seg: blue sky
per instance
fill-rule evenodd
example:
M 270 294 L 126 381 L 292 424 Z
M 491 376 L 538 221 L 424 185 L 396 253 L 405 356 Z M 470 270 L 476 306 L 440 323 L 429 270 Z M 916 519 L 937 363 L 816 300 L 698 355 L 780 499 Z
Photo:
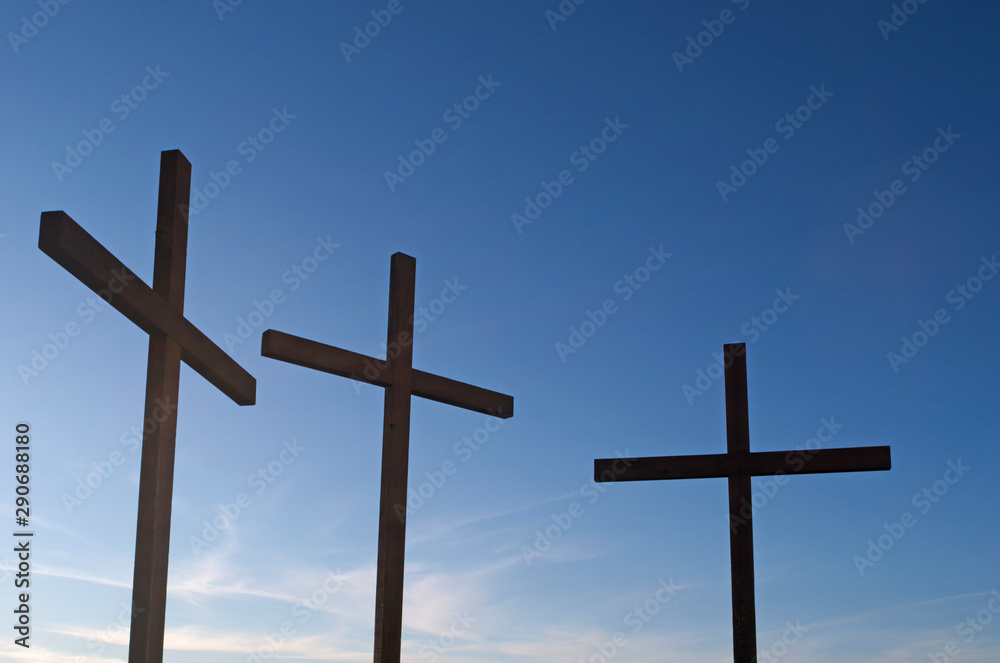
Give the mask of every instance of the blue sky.
M 186 366 L 181 371 L 165 661 L 236 662 L 251 660 L 366 661 L 372 653 L 382 390 L 259 357 L 260 334 L 269 327 L 375 356 L 383 351 L 390 254 L 401 251 L 417 258 L 417 305 L 427 310 L 415 339 L 414 367 L 515 395 L 516 416 L 500 425 L 479 414 L 414 399 L 408 484 L 421 492 L 408 519 L 403 654 L 410 661 L 727 661 L 732 659 L 726 487 L 722 480 L 592 485 L 593 458 L 724 452 L 724 396 L 713 357 L 728 342 L 747 342 L 751 449 L 765 451 L 811 446 L 822 429 L 826 447 L 892 445 L 891 472 L 754 479 L 757 623 L 761 661 L 997 661 L 1000 652 L 1000 586 L 996 563 L 997 408 L 997 281 L 998 9 L 985 3 L 583 2 L 509 2 L 148 3 L 15 0 L 3 7 L 0 255 L 5 283 L 0 412 L 9 439 L 19 421 L 32 427 L 32 648 L 17 647 L 5 626 L 0 660 L 66 663 L 125 661 L 135 527 L 146 335 L 37 249 L 39 213 L 63 209 L 143 279 L 151 281 L 159 152 L 179 148 L 194 165 L 185 315 L 258 379 L 257 406 L 241 409 Z M 14 525 L 13 451 L 7 447 L 2 509 Z M 6 575 L 2 609 L 13 609 L 13 577 Z

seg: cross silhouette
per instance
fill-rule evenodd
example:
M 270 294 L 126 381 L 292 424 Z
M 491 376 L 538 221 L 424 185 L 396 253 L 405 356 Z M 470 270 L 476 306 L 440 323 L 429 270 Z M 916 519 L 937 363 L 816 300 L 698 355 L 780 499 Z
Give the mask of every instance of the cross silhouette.
M 129 654 L 129 663 L 159 663 L 163 656 L 168 555 L 177 419 L 176 408 L 181 360 L 189 365 L 239 405 L 255 404 L 256 380 L 183 316 L 188 221 L 186 211 L 190 193 L 191 165 L 179 150 L 161 152 L 158 207 L 157 211 L 153 287 L 149 287 L 63 211 L 44 212 L 41 216 L 39 248 L 150 335 L 145 399 L 144 433 L 142 447 Z M 150 432 L 145 432 L 148 423 L 154 424 Z
M 380 508 L 377 563 L 374 663 L 399 663 L 401 640 L 410 405 L 411 395 L 502 418 L 513 416 L 513 397 L 411 368 L 412 356 L 415 280 L 415 258 L 398 252 L 391 257 L 387 350 L 387 360 L 381 360 L 273 330 L 266 331 L 261 339 L 263 356 L 379 386 L 385 387 Z
M 734 654 L 734 663 L 754 663 L 757 655 L 755 618 L 752 513 L 745 505 L 752 504 L 751 476 L 890 470 L 891 464 L 889 446 L 811 450 L 805 455 L 796 451 L 749 452 L 749 436 L 745 344 L 725 344 L 724 348 L 727 439 L 727 454 L 717 454 L 636 458 L 595 460 L 595 482 L 708 478 L 727 478 L 729 487 Z

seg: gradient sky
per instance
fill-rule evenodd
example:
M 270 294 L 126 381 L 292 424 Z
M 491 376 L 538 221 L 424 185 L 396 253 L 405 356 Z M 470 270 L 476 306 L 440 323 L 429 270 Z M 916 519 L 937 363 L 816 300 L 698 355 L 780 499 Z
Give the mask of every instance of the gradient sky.
M 147 336 L 119 312 L 95 308 L 94 294 L 36 248 L 40 212 L 62 209 L 147 282 L 151 282 L 159 152 L 179 148 L 194 165 L 185 315 L 258 379 L 257 406 L 240 408 L 186 366 L 181 373 L 165 661 L 199 663 L 262 660 L 371 661 L 383 390 L 260 357 L 260 334 L 269 327 L 375 356 L 383 352 L 390 255 L 399 250 L 417 258 L 417 306 L 427 309 L 415 339 L 414 367 L 515 395 L 516 415 L 498 427 L 483 415 L 414 399 L 408 483 L 425 494 L 408 517 L 403 659 L 428 662 L 731 661 L 727 486 L 720 480 L 591 485 L 593 458 L 724 452 L 724 391 L 713 364 L 724 343 L 747 342 L 751 449 L 760 451 L 802 448 L 827 425 L 823 447 L 892 445 L 892 471 L 754 480 L 757 629 L 762 662 L 996 662 L 1000 656 L 997 407 L 998 198 L 1000 12 L 994 3 L 962 2 L 582 2 L 497 2 L 80 2 L 11 0 L 0 11 L 6 44 L 0 47 L 0 263 L 5 284 L 0 372 L 2 510 L 14 529 L 13 436 L 17 421 L 32 426 L 32 648 L 16 647 L 10 626 L 1 627 L 0 660 L 57 663 L 126 661 L 140 452 L 132 430 L 141 424 Z M 7 571 L 0 607 L 13 610 L 13 579 Z

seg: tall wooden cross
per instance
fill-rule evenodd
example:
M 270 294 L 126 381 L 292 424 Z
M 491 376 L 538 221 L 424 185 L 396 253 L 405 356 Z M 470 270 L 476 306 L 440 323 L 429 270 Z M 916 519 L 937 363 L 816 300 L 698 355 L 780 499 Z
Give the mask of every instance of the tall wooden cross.
M 380 506 L 377 563 L 374 655 L 374 663 L 399 663 L 401 641 L 410 403 L 411 395 L 503 418 L 513 416 L 513 397 L 417 370 L 412 368 L 415 277 L 415 258 L 397 252 L 391 259 L 387 346 L 387 360 L 381 360 L 272 330 L 265 331 L 262 338 L 262 356 L 385 387 Z
M 129 654 L 129 663 L 161 663 L 163 652 L 170 523 L 180 365 L 182 360 L 241 406 L 255 403 L 256 380 L 183 316 L 188 216 L 191 165 L 179 150 L 161 152 L 159 191 L 156 227 L 153 287 L 149 287 L 63 211 L 43 212 L 38 247 L 150 335 L 145 402 Z
M 751 476 L 889 470 L 891 465 L 889 446 L 811 450 L 803 454 L 792 452 L 749 452 L 749 437 L 745 344 L 725 344 L 724 348 L 727 439 L 727 453 L 702 455 L 595 460 L 595 482 L 707 478 L 728 478 L 731 543 L 732 596 L 735 663 L 755 663 L 757 655 L 754 594 L 752 511 L 745 506 L 752 503 Z M 791 454 L 796 454 L 794 462 L 790 462 Z

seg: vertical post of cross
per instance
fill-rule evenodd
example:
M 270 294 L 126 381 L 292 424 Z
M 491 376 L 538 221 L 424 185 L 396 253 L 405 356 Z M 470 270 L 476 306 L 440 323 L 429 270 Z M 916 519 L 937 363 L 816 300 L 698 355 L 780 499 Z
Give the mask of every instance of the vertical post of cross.
M 391 257 L 389 307 L 387 337 L 387 359 L 390 365 L 391 384 L 385 391 L 383 443 L 376 588 L 374 663 L 398 663 L 400 658 L 405 539 L 405 523 L 412 368 L 413 324 L 415 293 L 415 258 L 397 252 Z
M 144 415 L 139 498 L 129 655 L 129 663 L 159 663 L 162 659 L 164 631 L 171 509 L 177 418 L 176 404 L 178 396 L 182 347 L 161 330 L 150 334 Z M 159 192 L 156 228 L 153 288 L 180 316 L 183 308 L 188 226 L 184 208 L 189 201 L 191 165 L 178 150 L 161 153 Z
M 174 454 L 177 432 L 177 410 L 170 404 L 176 404 L 181 371 L 181 345 L 160 331 L 149 334 L 149 355 L 146 376 L 146 395 L 139 486 L 139 512 L 135 543 L 135 568 L 132 586 L 132 626 L 129 636 L 129 663 L 157 663 L 163 660 L 163 637 L 167 589 L 167 564 L 170 542 L 170 503 L 173 496 Z M 160 154 L 160 189 L 156 215 L 156 251 L 153 266 L 153 288 L 179 315 L 184 313 L 184 276 L 187 263 L 187 217 L 184 211 L 191 189 L 191 164 L 177 149 Z
M 757 654 L 756 641 L 752 515 L 748 515 L 742 523 L 740 519 L 741 505 L 751 501 L 751 475 L 748 464 L 750 454 L 745 344 L 724 344 L 725 375 L 725 394 L 728 464 L 729 516 L 731 535 L 732 602 L 734 637 L 734 659 L 736 663 L 754 663 Z

